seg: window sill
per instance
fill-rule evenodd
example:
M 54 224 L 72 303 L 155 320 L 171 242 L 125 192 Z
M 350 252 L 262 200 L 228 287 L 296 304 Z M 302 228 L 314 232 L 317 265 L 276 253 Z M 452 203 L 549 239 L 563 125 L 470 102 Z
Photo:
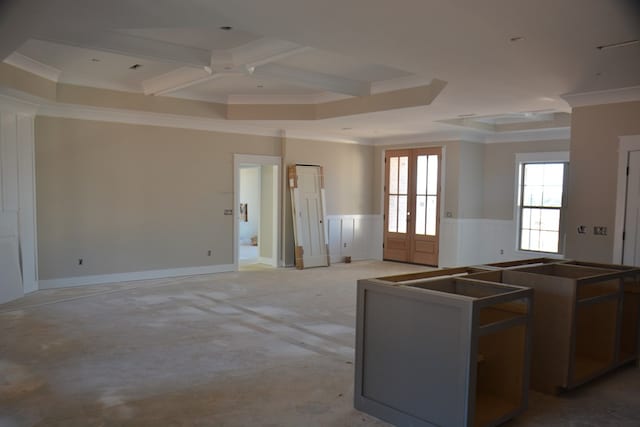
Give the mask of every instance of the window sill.
M 530 251 L 525 251 L 517 249 L 516 248 L 515 253 L 523 256 L 530 255 L 533 257 L 547 258 L 558 259 L 560 260 L 565 259 L 564 254 L 560 254 L 544 252 Z

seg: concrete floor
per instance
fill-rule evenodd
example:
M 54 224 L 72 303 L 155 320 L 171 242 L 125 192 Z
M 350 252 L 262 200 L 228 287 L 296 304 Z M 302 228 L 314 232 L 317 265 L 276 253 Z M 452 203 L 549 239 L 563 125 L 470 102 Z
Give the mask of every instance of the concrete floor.
M 355 279 L 421 270 L 409 265 L 369 261 L 301 271 L 290 269 L 273 270 L 256 267 L 246 272 L 41 291 L 0 307 L 0 426 L 379 426 L 388 425 L 352 408 L 355 303 Z M 620 370 L 595 383 L 559 397 L 531 393 L 530 411 L 506 425 L 512 427 L 535 426 L 640 426 L 640 369 L 633 367 Z

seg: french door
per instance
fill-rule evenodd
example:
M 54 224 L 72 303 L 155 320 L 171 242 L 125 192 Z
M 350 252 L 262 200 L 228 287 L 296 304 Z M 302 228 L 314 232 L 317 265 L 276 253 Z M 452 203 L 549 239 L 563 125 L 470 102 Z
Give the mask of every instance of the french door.
M 385 201 L 383 258 L 389 260 L 437 266 L 438 262 L 439 236 L 441 148 L 421 148 L 417 149 L 390 150 L 385 153 Z

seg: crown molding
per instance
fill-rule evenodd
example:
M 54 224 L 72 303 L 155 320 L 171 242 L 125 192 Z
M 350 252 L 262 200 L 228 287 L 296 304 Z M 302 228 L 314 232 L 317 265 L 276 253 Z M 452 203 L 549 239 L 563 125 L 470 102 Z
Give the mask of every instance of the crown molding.
M 355 138 L 351 138 L 335 135 L 327 135 L 329 134 L 314 131 L 300 130 L 285 130 L 282 136 L 285 138 L 291 138 L 330 142 L 363 145 L 373 145 L 369 139 Z
M 395 137 L 386 137 L 373 140 L 372 145 L 402 145 L 420 143 L 428 143 L 454 141 L 460 141 L 489 144 L 494 143 L 523 142 L 555 140 L 570 140 L 570 128 L 566 127 L 565 128 L 543 129 L 534 130 L 491 133 L 470 130 L 462 131 L 444 131 L 424 133 Z
M 17 52 L 14 52 L 6 58 L 3 62 L 23 70 L 54 82 L 58 82 L 61 72 L 59 69 L 45 64 L 28 57 Z
M 485 137 L 484 142 L 488 144 L 493 143 L 523 142 L 538 141 L 561 140 L 569 140 L 571 135 L 570 127 L 564 127 L 560 128 L 556 128 L 518 131 L 508 132 L 504 132 L 488 135 Z
M 615 89 L 577 93 L 569 93 L 560 95 L 562 99 L 566 101 L 572 108 L 595 105 L 617 103 L 637 101 L 640 101 L 640 86 L 634 86 L 630 87 L 620 88 Z
M 0 111 L 23 114 L 31 116 L 35 116 L 38 110 L 39 106 L 38 104 L 25 100 L 20 99 L 10 95 L 11 94 L 0 92 Z
M 339 143 L 369 145 L 368 141 L 327 134 L 320 132 L 301 130 L 283 130 L 279 128 L 265 128 L 243 124 L 232 121 L 189 117 L 167 114 L 111 109 L 59 103 L 47 103 L 41 105 L 36 115 L 43 116 L 108 122 L 189 129 L 215 132 L 274 137 L 296 138 Z

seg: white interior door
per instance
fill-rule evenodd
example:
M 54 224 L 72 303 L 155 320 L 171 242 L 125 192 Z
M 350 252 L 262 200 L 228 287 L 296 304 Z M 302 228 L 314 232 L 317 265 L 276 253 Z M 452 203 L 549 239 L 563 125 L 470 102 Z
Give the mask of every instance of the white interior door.
M 324 204 L 324 194 L 322 168 L 318 166 L 303 166 L 297 165 L 290 167 L 289 173 L 293 211 L 294 235 L 296 242 L 296 267 L 301 268 L 329 266 L 328 256 Z
M 640 231 L 639 227 L 640 213 L 640 151 L 629 151 L 628 166 L 625 217 L 624 235 L 623 248 L 623 264 L 627 265 L 640 266 Z

